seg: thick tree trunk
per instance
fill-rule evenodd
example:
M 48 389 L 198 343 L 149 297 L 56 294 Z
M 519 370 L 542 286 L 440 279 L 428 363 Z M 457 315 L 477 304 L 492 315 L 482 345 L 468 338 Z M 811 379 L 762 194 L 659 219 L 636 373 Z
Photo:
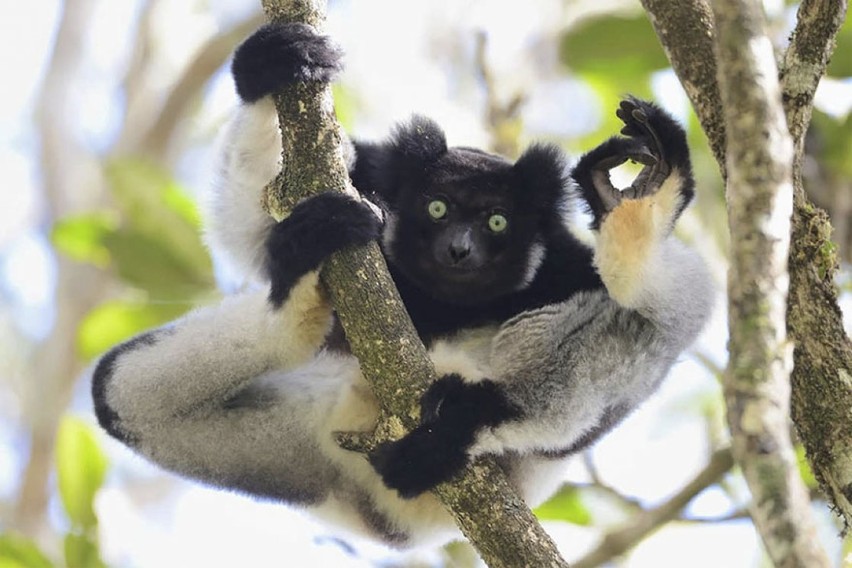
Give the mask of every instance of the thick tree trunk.
M 852 345 L 844 331 L 834 280 L 837 264 L 830 239 L 831 227 L 825 214 L 809 203 L 802 185 L 801 167 L 804 135 L 810 119 L 814 92 L 834 48 L 834 38 L 846 15 L 847 0 L 804 0 L 800 6 L 797 24 L 780 70 L 782 101 L 795 148 L 793 181 L 794 191 L 790 250 L 787 322 L 789 336 L 794 342 L 794 366 L 792 372 L 791 415 L 807 452 L 807 457 L 825 494 L 848 529 L 852 521 L 852 380 Z M 724 175 L 726 138 L 725 129 L 720 126 L 723 114 L 716 76 L 716 60 L 711 48 L 716 33 L 706 0 L 687 0 L 672 3 L 655 0 L 642 0 L 676 72 L 690 97 L 711 148 Z
M 734 454 L 742 469 L 752 494 L 751 514 L 776 567 L 828 568 L 829 560 L 819 545 L 809 505 L 809 497 L 798 470 L 788 427 L 792 352 L 786 338 L 785 313 L 788 286 L 787 259 L 789 249 L 792 184 L 793 143 L 785 122 L 772 44 L 767 36 L 760 0 L 716 0 L 713 5 L 715 19 L 718 80 L 725 118 L 727 137 L 727 199 L 732 248 L 728 284 L 730 357 L 724 383 L 728 422 L 732 433 Z

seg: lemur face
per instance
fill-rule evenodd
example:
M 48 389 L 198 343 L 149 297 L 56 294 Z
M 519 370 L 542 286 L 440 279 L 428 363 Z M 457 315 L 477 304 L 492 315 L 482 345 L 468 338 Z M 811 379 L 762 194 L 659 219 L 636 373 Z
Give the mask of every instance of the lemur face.
M 470 149 L 452 148 L 419 179 L 413 178 L 401 188 L 393 211 L 394 219 L 387 225 L 384 245 L 393 263 L 414 282 L 422 283 L 425 292 L 440 300 L 461 305 L 480 304 L 515 291 L 530 280 L 534 257 L 538 256 L 539 227 L 538 216 L 524 197 L 524 192 L 512 170 L 512 165 L 501 158 Z

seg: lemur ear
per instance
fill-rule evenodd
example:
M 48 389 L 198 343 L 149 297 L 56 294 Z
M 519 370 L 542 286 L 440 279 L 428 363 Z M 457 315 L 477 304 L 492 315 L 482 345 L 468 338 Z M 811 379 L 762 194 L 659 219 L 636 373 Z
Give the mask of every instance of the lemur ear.
M 525 201 L 530 204 L 539 211 L 547 212 L 567 207 L 568 188 L 570 187 L 566 158 L 560 148 L 551 144 L 534 144 L 527 149 L 516 162 L 513 167 L 516 185 L 519 191 L 523 192 Z
M 385 142 L 377 144 L 360 145 L 358 162 L 354 174 L 364 187 L 358 189 L 366 192 L 392 210 L 397 202 L 397 197 L 402 187 L 417 187 L 428 183 L 429 168 L 448 152 L 444 131 L 431 119 L 416 114 L 408 122 L 397 125 Z
M 388 175 L 387 184 L 382 190 L 385 199 L 393 203 L 401 188 L 406 187 L 420 187 L 428 180 L 430 168 L 448 151 L 445 135 L 439 125 L 427 117 L 416 115 L 407 122 L 396 126 L 387 144 L 386 169 Z
M 397 125 L 392 134 L 389 144 L 398 158 L 413 167 L 428 167 L 446 153 L 448 149 L 444 132 L 436 122 L 422 115 L 414 115 L 409 122 Z

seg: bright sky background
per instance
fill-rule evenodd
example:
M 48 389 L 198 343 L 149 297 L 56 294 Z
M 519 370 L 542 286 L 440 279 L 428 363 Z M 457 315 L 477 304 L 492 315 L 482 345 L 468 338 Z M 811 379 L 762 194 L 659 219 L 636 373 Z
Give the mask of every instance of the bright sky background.
M 179 567 L 284 566 L 288 557 L 300 558 L 295 566 L 369 566 L 331 542 L 323 528 L 283 506 L 259 503 L 182 481 L 177 482 L 104 437 L 114 461 L 110 481 L 99 500 L 105 555 L 113 566 L 156 568 Z M 535 10 L 516 10 L 517 2 L 352 0 L 335 4 L 328 30 L 348 51 L 345 80 L 367 96 L 366 105 L 383 111 L 359 126 L 361 136 L 384 135 L 391 123 L 418 110 L 446 125 L 450 142 L 484 146 L 487 140 L 478 112 L 470 112 L 476 101 L 447 97 L 458 89 L 457 80 L 428 56 L 433 39 L 430 26 L 386 26 L 379 35 L 362 33 L 377 21 L 447 22 L 472 29 L 487 27 L 491 37 L 489 59 L 499 75 L 522 85 L 528 78 L 523 64 L 532 34 L 559 23 L 554 0 L 539 0 Z M 54 263 L 43 233 L 36 140 L 32 122 L 33 98 L 38 89 L 57 20 L 58 0 L 38 0 L 0 4 L 0 73 L 0 169 L 5 186 L 0 189 L 0 301 L 11 307 L 12 321 L 0 309 L 0 344 L 13 341 L 10 326 L 17 325 L 36 338 L 50 330 Z M 596 460 L 608 483 L 649 503 L 658 503 L 686 482 L 706 463 L 705 426 L 689 406 L 701 395 L 716 395 L 718 387 L 704 368 L 686 356 L 657 396 L 596 448 Z M 120 102 L 110 94 L 124 63 L 124 49 L 138 4 L 131 0 L 100 1 L 97 22 L 88 36 L 95 63 L 82 89 L 76 114 L 82 139 L 93 148 L 106 148 L 115 132 Z M 635 568 L 667 566 L 666 559 L 688 559 L 692 567 L 753 568 L 760 560 L 754 532 L 748 522 L 667 527 L 641 545 L 628 565 Z M 257 3 L 250 0 L 212 0 L 214 19 L 194 18 L 193 2 L 165 2 L 162 33 L 172 45 L 177 69 L 199 41 L 219 24 L 242 16 Z M 531 129 L 546 135 L 553 124 L 576 124 L 575 135 L 589 128 L 597 118 L 586 91 L 565 79 L 532 91 L 528 123 Z M 15 426 L 10 395 L 0 388 L 0 494 L 7 496 L 15 489 L 22 461 L 21 431 Z M 228 75 L 223 73 L 212 83 L 198 127 L 217 123 L 235 100 Z M 594 531 L 561 525 L 549 525 L 569 560 L 595 541 Z M 721 308 L 696 349 L 724 364 L 725 321 Z M 687 104 L 670 74 L 660 74 L 655 83 L 667 107 L 682 116 Z M 727 500 L 712 490 L 698 499 L 689 512 L 698 516 L 715 516 L 727 513 Z M 818 100 L 848 113 L 852 101 L 846 91 L 823 89 Z M 180 170 L 189 186 L 203 192 L 204 168 L 193 162 Z M 152 499 L 153 506 L 132 498 L 122 487 L 127 481 L 144 488 L 141 495 L 171 495 L 169 500 Z M 75 408 L 90 417 L 90 404 L 83 385 Z M 0 366 L 0 385 L 13 372 L 14 360 Z M 360 553 L 375 559 L 384 553 L 381 548 L 367 547 Z M 375 60 L 396 71 L 390 76 L 376 72 Z M 828 542 L 835 531 L 826 521 L 824 528 Z M 575 467 L 570 476 L 582 480 L 582 468 Z M 579 101 L 574 107 L 558 103 L 565 100 Z

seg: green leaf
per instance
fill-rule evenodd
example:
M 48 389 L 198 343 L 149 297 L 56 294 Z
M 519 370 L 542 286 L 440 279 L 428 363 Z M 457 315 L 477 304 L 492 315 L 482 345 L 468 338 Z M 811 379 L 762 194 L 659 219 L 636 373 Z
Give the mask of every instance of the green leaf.
M 57 250 L 74 260 L 90 263 L 102 268 L 108 265 L 110 258 L 109 251 L 104 244 L 104 240 L 107 235 L 116 231 L 119 223 L 117 216 L 113 213 L 107 212 L 95 212 L 61 219 L 54 224 L 50 234 L 51 241 Z
M 161 237 L 130 229 L 105 236 L 104 244 L 110 252 L 120 278 L 132 285 L 146 291 L 156 301 L 170 301 L 190 299 L 213 288 L 214 283 L 210 266 L 205 252 L 204 263 L 194 262 L 174 248 L 172 244 Z
M 8 533 L 6 534 L 0 534 L 0 568 L 53 568 L 54 565 L 33 541 L 18 535 Z
M 812 121 L 812 127 L 815 139 L 819 141 L 819 150 L 816 157 L 834 174 L 842 178 L 852 176 L 852 130 L 852 113 L 840 119 L 828 115 L 822 112 L 814 111 Z
M 65 536 L 64 543 L 64 550 L 66 565 L 70 568 L 105 568 L 105 565 L 101 559 L 97 542 L 92 538 L 83 534 L 70 533 Z
M 566 31 L 561 38 L 560 52 L 562 62 L 575 72 L 582 75 L 589 74 L 606 77 L 620 86 L 623 92 L 633 92 L 637 83 L 654 71 L 667 68 L 670 64 L 647 17 L 641 12 L 634 16 L 611 16 L 589 19 Z
M 810 489 L 818 489 L 818 483 L 815 477 L 808 461 L 807 460 L 804 445 L 798 444 L 795 449 L 799 471 L 800 475 L 806 486 Z
M 107 469 L 107 459 L 100 447 L 94 433 L 88 424 L 79 418 L 66 415 L 61 422 L 58 429 L 56 451 L 56 462 L 59 491 L 63 506 L 72 526 L 84 530 L 92 529 L 98 524 L 93 505 L 95 494 L 102 485 Z
M 834 77 L 848 77 L 852 76 L 852 19 L 847 18 L 841 27 L 836 37 L 836 45 L 827 69 L 827 75 Z
M 335 111 L 336 117 L 345 132 L 350 132 L 353 130 L 356 112 L 359 105 L 356 97 L 352 90 L 345 87 L 337 83 L 332 85 L 332 92 L 335 105 Z
M 542 520 L 559 520 L 582 526 L 589 526 L 592 522 L 592 516 L 590 512 L 582 502 L 580 491 L 575 487 L 566 485 L 546 502 L 534 510 L 535 515 Z
M 141 160 L 122 159 L 111 162 L 106 168 L 107 178 L 126 221 L 127 230 L 135 234 L 143 234 L 158 240 L 172 251 L 172 255 L 179 259 L 197 275 L 207 275 L 212 283 L 212 268 L 206 248 L 201 239 L 197 212 L 186 194 L 165 171 Z
M 163 324 L 179 316 L 193 306 L 188 303 L 173 303 L 153 304 L 138 302 L 114 300 L 105 302 L 88 313 L 78 328 L 77 345 L 78 351 L 84 360 L 89 360 L 101 354 L 115 345 L 143 331 Z

